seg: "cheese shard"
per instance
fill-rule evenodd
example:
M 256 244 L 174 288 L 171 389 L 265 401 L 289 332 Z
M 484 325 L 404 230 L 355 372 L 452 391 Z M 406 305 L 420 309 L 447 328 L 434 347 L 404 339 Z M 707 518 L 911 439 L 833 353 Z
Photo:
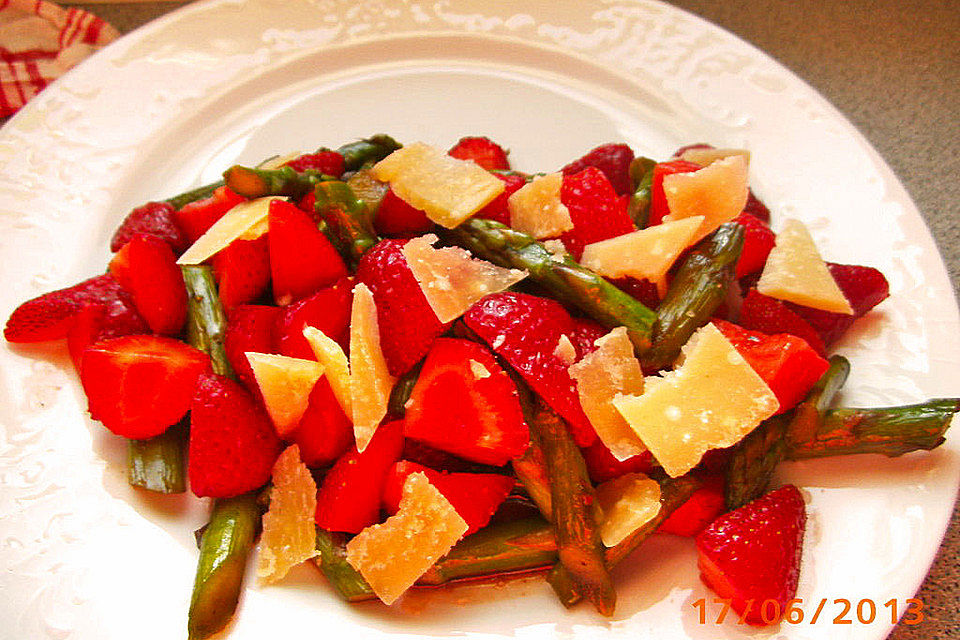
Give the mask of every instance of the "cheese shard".
M 484 260 L 475 258 L 466 250 L 459 247 L 435 248 L 431 246 L 438 241 L 437 235 L 430 234 L 407 241 L 403 247 L 402 252 L 427 301 L 441 322 L 450 322 L 458 318 L 485 295 L 502 292 L 528 275 L 526 271 L 502 268 Z
M 317 487 L 309 470 L 301 460 L 298 446 L 294 444 L 287 448 L 278 458 L 273 468 L 269 510 L 263 516 L 263 527 L 257 559 L 256 574 L 260 584 L 273 583 L 283 578 L 291 568 L 317 555 L 316 542 L 315 516 Z
M 245 354 L 258 384 L 264 403 L 278 434 L 282 438 L 287 436 L 296 429 L 307 407 L 310 393 L 318 380 L 324 373 L 324 367 L 318 362 L 279 355 L 251 352 Z
M 596 498 L 600 514 L 598 518 L 601 540 L 606 547 L 613 547 L 651 520 L 659 513 L 661 506 L 660 499 L 661 495 L 660 484 L 642 473 L 629 473 L 601 484 L 596 489 Z
M 561 334 L 554 350 L 553 355 L 569 367 L 571 365 L 576 361 L 577 355 L 575 347 L 566 334 Z
M 724 223 L 730 221 L 741 213 L 746 203 L 748 195 L 747 174 L 747 163 L 742 156 L 730 156 L 694 172 L 673 174 L 663 177 L 663 187 L 670 213 L 664 217 L 663 222 L 672 221 L 699 215 L 705 218 L 694 237 L 693 242 L 700 240 Z
M 561 202 L 562 174 L 558 172 L 536 177 L 511 195 L 508 199 L 508 209 L 510 216 L 510 226 L 514 229 L 532 236 L 537 239 L 555 238 L 574 227 L 568 208 Z
M 703 166 L 707 166 L 716 161 L 720 160 L 733 156 L 742 156 L 748 165 L 751 157 L 750 152 L 744 149 L 722 148 L 690 148 L 680 155 L 680 159 Z
M 324 366 L 324 372 L 335 396 L 346 416 L 352 416 L 351 389 L 349 364 L 347 357 L 338 343 L 324 334 L 321 330 L 311 326 L 306 326 L 303 331 L 304 338 L 306 339 L 319 363 Z
M 853 314 L 853 309 L 834 279 L 818 250 L 806 226 L 797 219 L 789 219 L 784 222 L 782 230 L 777 234 L 775 247 L 771 250 L 756 289 L 764 295 L 809 307 L 844 314 Z
M 569 374 L 574 379 L 581 406 L 601 441 L 618 460 L 624 460 L 646 451 L 646 447 L 612 403 L 616 395 L 639 395 L 643 392 L 644 380 L 641 366 L 634 354 L 634 348 L 629 338 L 625 327 L 618 327 L 594 342 L 598 348 L 585 356 L 578 362 L 569 367 Z
M 700 215 L 671 221 L 587 245 L 584 249 L 580 262 L 584 266 L 604 276 L 612 278 L 630 277 L 658 282 L 663 280 L 677 258 L 695 239 L 705 218 Z
M 682 363 L 674 370 L 645 380 L 645 389 L 642 395 L 622 395 L 614 399 L 613 404 L 668 474 L 675 478 L 695 467 L 707 450 L 731 446 L 748 434 L 762 421 L 775 413 L 780 406 L 773 392 L 716 327 L 711 323 L 701 328 L 682 349 Z
M 355 286 L 351 314 L 350 337 L 350 380 L 352 419 L 357 450 L 361 452 L 366 448 L 387 411 L 390 394 L 395 380 L 389 373 L 381 348 L 376 305 L 371 291 L 362 283 Z
M 379 598 L 388 605 L 393 603 L 425 573 L 438 559 L 447 554 L 468 529 L 467 524 L 442 493 L 431 484 L 424 473 L 416 472 L 407 477 L 404 483 L 398 512 L 383 523 L 366 527 L 346 545 L 348 563 L 362 575 Z
M 395 151 L 375 165 L 371 174 L 378 180 L 389 183 L 397 196 L 414 207 L 424 211 L 429 219 L 446 228 L 455 228 L 491 201 L 504 190 L 504 183 L 474 162 L 456 159 L 435 148 L 418 141 Z
M 192 265 L 201 264 L 240 237 L 258 237 L 265 227 L 271 201 L 284 199 L 276 196 L 269 196 L 239 203 L 229 210 L 187 249 L 176 262 L 181 265 Z

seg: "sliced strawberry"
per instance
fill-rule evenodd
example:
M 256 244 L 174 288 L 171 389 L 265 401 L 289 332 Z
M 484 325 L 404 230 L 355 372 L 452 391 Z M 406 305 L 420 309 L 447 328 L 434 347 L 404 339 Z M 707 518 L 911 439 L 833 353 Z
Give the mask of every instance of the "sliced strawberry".
M 669 207 L 663 187 L 663 178 L 668 175 L 679 173 L 687 173 L 694 172 L 702 168 L 699 164 L 677 159 L 655 164 L 651 186 L 650 212 L 648 226 L 660 224 L 665 216 L 669 214 Z
M 117 252 L 136 235 L 143 234 L 156 237 L 170 245 L 171 249 L 178 255 L 184 251 L 189 245 L 189 241 L 177 225 L 175 219 L 175 211 L 170 204 L 163 202 L 151 202 L 134 209 L 129 213 L 114 234 L 112 238 L 110 248 L 112 252 Z
M 464 137 L 446 153 L 452 157 L 464 160 L 471 160 L 486 170 L 509 170 L 510 166 L 506 151 L 500 146 L 486 137 Z
M 450 326 L 441 323 L 425 298 L 402 253 L 403 240 L 386 239 L 382 241 L 367 252 L 359 262 L 356 277 L 370 288 L 377 306 L 381 345 L 390 373 L 399 377 L 425 356 L 434 340 Z
M 784 302 L 761 294 L 755 289 L 750 289 L 743 302 L 740 312 L 739 324 L 746 329 L 757 331 L 768 334 L 788 333 L 803 339 L 820 355 L 825 355 L 825 347 L 821 338 L 811 325 L 792 310 Z
M 591 479 L 596 485 L 621 476 L 627 473 L 649 473 L 654 467 L 652 455 L 646 451 L 622 461 L 618 460 L 598 438 L 592 445 L 583 449 L 583 456 Z
M 762 271 L 768 256 L 775 244 L 776 237 L 773 231 L 759 219 L 747 213 L 742 213 L 733 220 L 744 228 L 744 242 L 740 257 L 736 266 L 735 277 L 739 279 L 745 276 Z
M 111 273 L 91 278 L 71 287 L 41 295 L 22 304 L 16 308 L 8 319 L 4 331 L 5 340 L 14 343 L 29 343 L 64 338 L 81 310 L 88 306 L 100 304 L 108 308 L 108 314 L 119 322 L 133 324 L 143 321 L 136 309 L 131 296 Z
M 412 206 L 397 196 L 393 189 L 389 189 L 381 201 L 376 213 L 374 224 L 378 234 L 388 237 L 410 237 L 422 235 L 433 228 L 434 223 L 428 219 L 425 212 Z
M 274 297 L 277 304 L 284 305 L 311 295 L 321 289 L 332 285 L 348 273 L 342 258 L 327 238 L 317 227 L 310 216 L 291 203 L 280 200 L 270 202 L 269 215 L 269 255 Z
M 210 197 L 186 204 L 173 214 L 178 227 L 182 230 L 190 243 L 194 242 L 228 211 L 246 199 L 224 186 L 216 189 Z
M 381 498 L 386 477 L 392 466 L 399 459 L 403 446 L 403 425 L 401 420 L 379 425 L 371 441 L 361 454 L 354 446 L 338 460 L 326 475 L 318 492 L 315 519 L 318 526 L 329 531 L 356 533 L 379 521 Z
M 109 339 L 130 335 L 138 335 L 151 333 L 145 321 L 137 313 L 129 313 L 125 306 L 113 307 L 95 304 L 85 307 L 76 317 L 75 322 L 67 334 L 68 349 L 76 371 L 80 372 L 82 356 L 87 347 Z
M 433 343 L 407 404 L 404 423 L 405 435 L 409 438 L 425 442 L 433 447 L 476 462 L 498 466 L 505 464 L 525 451 L 529 443 L 529 434 L 520 406 L 515 385 L 488 350 L 474 342 L 452 338 L 439 338 Z
M 750 624 L 764 625 L 762 605 L 769 600 L 779 602 L 779 611 L 784 611 L 786 604 L 796 595 L 806 517 L 804 501 L 797 488 L 792 485 L 785 486 L 717 519 L 695 538 L 699 556 L 699 566 L 702 580 L 722 598 L 731 599 L 733 609 Z
M 524 186 L 527 182 L 525 177 L 517 173 L 504 174 L 496 173 L 495 176 L 504 183 L 504 191 L 500 193 L 497 197 L 476 213 L 474 217 L 489 219 L 496 221 L 509 226 L 510 224 L 510 215 L 508 207 L 508 201 L 511 195 Z
M 618 195 L 625 195 L 633 192 L 633 184 L 630 174 L 630 165 L 634 158 L 634 152 L 625 144 L 608 143 L 595 148 L 579 159 L 564 166 L 561 171 L 565 175 L 572 175 L 580 172 L 589 167 L 594 167 L 600 170 L 606 177 Z
M 211 258 L 211 262 L 218 285 L 219 298 L 228 314 L 237 306 L 257 300 L 266 290 L 270 281 L 270 255 L 268 233 L 252 239 L 238 238 Z
M 168 244 L 158 238 L 141 234 L 136 236 L 114 255 L 110 263 L 110 271 L 125 289 L 131 292 L 136 308 L 156 334 L 175 336 L 179 334 L 186 320 L 187 308 L 187 293 L 182 274 L 176 262 L 176 257 Z
M 717 475 L 711 475 L 706 478 L 703 485 L 692 494 L 688 500 L 672 513 L 658 528 L 658 532 L 669 533 L 686 537 L 692 537 L 697 535 L 726 510 L 724 491 L 725 484 L 723 476 Z
M 255 305 L 240 305 L 233 309 L 229 315 L 224 340 L 226 355 L 238 379 L 256 398 L 260 399 L 260 390 L 245 353 L 249 352 L 266 353 L 275 353 L 275 335 L 276 325 L 281 312 L 278 307 Z
M 567 421 L 578 445 L 587 447 L 595 441 L 596 435 L 582 410 L 575 386 L 567 370 L 568 365 L 555 353 L 560 337 L 564 335 L 569 336 L 575 332 L 575 323 L 564 307 L 554 300 L 516 292 L 505 292 L 487 296 L 477 303 L 465 314 L 464 319 L 469 328 L 490 345 L 493 350 L 517 370 L 534 391 Z
M 628 276 L 622 278 L 609 280 L 610 282 L 626 293 L 633 297 L 649 308 L 655 310 L 658 308 L 660 302 L 659 293 L 656 284 L 646 279 L 640 280 Z
M 270 479 L 273 464 L 282 449 L 282 445 L 267 414 L 239 384 L 225 377 L 210 373 L 200 377 L 191 406 L 191 419 L 188 472 L 191 489 L 196 496 L 221 498 L 234 496 L 259 488 Z
M 115 434 L 130 438 L 141 439 L 158 435 L 180 420 L 189 408 L 199 376 L 210 371 L 209 357 L 203 352 L 172 338 L 146 335 L 132 335 L 99 342 L 86 348 L 81 359 L 81 381 L 88 400 L 90 414 Z
M 578 360 L 597 349 L 595 341 L 608 333 L 607 329 L 598 323 L 588 318 L 573 318 L 574 327 L 572 332 L 568 336 L 576 351 Z
M 382 504 L 385 511 L 392 515 L 398 511 L 404 482 L 410 474 L 418 472 L 424 473 L 432 485 L 444 495 L 468 526 L 465 536 L 474 533 L 485 526 L 513 488 L 514 480 L 509 476 L 497 474 L 449 473 L 438 471 L 413 462 L 403 460 L 394 464 L 387 476 L 382 497 Z
M 561 201 L 568 209 L 574 228 L 561 235 L 561 239 L 568 251 L 578 260 L 586 245 L 634 231 L 635 227 L 627 212 L 626 208 L 603 173 L 595 167 L 588 167 L 579 173 L 564 176 L 561 188 Z
M 345 277 L 333 286 L 321 290 L 311 296 L 284 308 L 278 317 L 275 332 L 277 349 L 281 355 L 305 359 L 314 359 L 313 351 L 302 333 L 305 326 L 314 326 L 346 348 L 348 341 L 348 334 L 351 312 L 353 280 Z
M 753 216 L 768 225 L 770 221 L 770 212 L 763 202 L 758 199 L 752 191 L 752 190 L 748 188 L 748 198 L 743 211 L 745 213 Z
M 284 166 L 288 166 L 300 172 L 308 170 L 314 170 L 335 178 L 340 178 L 345 169 L 345 162 L 343 157 L 339 152 L 327 150 L 314 153 L 301 155 L 294 159 L 284 163 Z
M 301 458 L 306 465 L 312 467 L 325 466 L 334 462 L 354 444 L 354 438 L 352 424 L 341 408 L 326 377 L 320 377 L 309 396 L 308 405 L 299 425 L 290 435 L 289 439 L 299 445 Z

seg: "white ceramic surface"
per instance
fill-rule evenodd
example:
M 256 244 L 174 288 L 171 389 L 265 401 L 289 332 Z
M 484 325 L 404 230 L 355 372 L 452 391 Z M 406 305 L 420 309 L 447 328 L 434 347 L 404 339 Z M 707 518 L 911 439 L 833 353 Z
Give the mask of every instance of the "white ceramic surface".
M 555 3 L 544 0 L 410 3 L 393 0 L 360 3 L 296 0 L 217 0 L 188 6 L 116 42 L 42 93 L 0 131 L 0 316 L 21 301 L 103 271 L 110 233 L 129 207 L 209 180 L 234 161 L 254 162 L 275 153 L 339 143 L 379 131 L 447 146 L 462 135 L 486 134 L 511 148 L 514 165 L 527 170 L 552 169 L 605 141 L 626 141 L 639 153 L 662 159 L 681 143 L 703 141 L 752 149 L 751 183 L 777 217 L 794 216 L 807 222 L 828 260 L 877 265 L 891 281 L 892 298 L 851 333 L 839 348 L 854 364 L 843 402 L 878 406 L 958 394 L 960 320 L 943 265 L 914 205 L 887 166 L 848 123 L 808 86 L 757 50 L 695 17 L 654 2 Z M 0 637 L 14 639 L 182 638 L 196 555 L 192 531 L 203 523 L 206 505 L 188 497 L 151 497 L 131 490 L 123 481 L 124 445 L 86 417 L 83 395 L 61 346 L 0 349 L 0 568 Z M 879 639 L 888 633 L 890 622 L 833 626 L 838 609 L 830 604 L 817 625 L 785 625 L 769 631 L 698 623 L 693 601 L 713 595 L 698 581 L 691 541 L 662 536 L 653 539 L 616 573 L 620 594 L 617 615 L 605 621 L 584 608 L 564 612 L 540 579 L 416 594 L 395 608 L 341 604 L 314 570 L 305 567 L 279 586 L 247 589 L 229 638 L 297 637 L 306 633 L 358 638 L 466 636 L 486 637 Z M 805 488 L 810 516 L 798 598 L 810 601 L 909 598 L 923 578 L 948 521 L 960 474 L 957 433 L 938 451 L 891 460 L 872 457 L 784 465 L 780 476 Z

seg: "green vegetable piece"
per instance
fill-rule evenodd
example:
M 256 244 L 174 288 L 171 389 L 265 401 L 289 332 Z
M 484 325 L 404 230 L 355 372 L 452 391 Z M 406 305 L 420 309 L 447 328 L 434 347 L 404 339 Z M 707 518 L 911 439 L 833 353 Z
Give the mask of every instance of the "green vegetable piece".
M 376 595 L 360 573 L 347 562 L 346 555 L 346 536 L 341 533 L 336 533 L 317 528 L 316 546 L 319 553 L 313 560 L 340 596 L 347 602 L 357 602 L 367 600 L 376 599 Z
M 257 198 L 267 196 L 283 196 L 297 199 L 301 198 L 311 191 L 319 181 L 334 179 L 316 170 L 308 170 L 300 172 L 286 165 L 276 169 L 259 169 L 236 165 L 223 172 L 225 184 L 234 192 L 247 198 Z
M 637 157 L 630 163 L 630 174 L 634 187 L 634 191 L 630 199 L 628 207 L 628 213 L 638 229 L 643 229 L 648 225 L 652 190 L 653 169 L 657 163 L 653 160 L 645 157 Z
M 189 421 L 186 418 L 159 435 L 147 440 L 128 440 L 127 469 L 127 478 L 130 485 L 163 494 L 183 493 L 186 489 L 186 444 Z
M 371 137 L 341 146 L 337 150 L 344 158 L 346 171 L 351 171 L 359 169 L 365 165 L 373 164 L 384 158 L 394 151 L 403 146 L 387 134 L 376 134 Z
M 418 380 L 422 366 L 422 362 L 416 365 L 397 380 L 391 392 L 388 404 L 388 413 L 399 418 L 405 416 L 406 405 Z
M 221 180 L 209 184 L 198 187 L 165 200 L 164 202 L 168 203 L 177 211 L 187 204 L 207 198 L 213 195 L 214 191 L 220 187 L 224 186 L 225 182 Z
M 226 316 L 218 295 L 211 267 L 202 265 L 183 265 L 181 268 L 188 294 L 187 338 L 190 344 L 210 355 L 213 372 L 234 379 L 234 373 L 225 352 L 224 341 L 227 324 Z
M 342 248 L 348 261 L 355 266 L 364 253 L 375 245 L 379 239 L 373 227 L 373 219 L 370 211 L 365 202 L 357 197 L 347 183 L 340 181 L 325 181 L 317 184 L 314 191 L 316 196 L 315 210 L 327 227 L 326 232 L 333 237 L 335 246 Z

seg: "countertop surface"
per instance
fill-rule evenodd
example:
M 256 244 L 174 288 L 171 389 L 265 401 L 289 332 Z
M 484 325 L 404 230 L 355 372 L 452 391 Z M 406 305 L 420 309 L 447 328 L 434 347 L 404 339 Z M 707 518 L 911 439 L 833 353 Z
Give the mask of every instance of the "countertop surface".
M 956 0 L 861 0 L 853 2 L 825 2 L 821 0 L 757 0 L 747 3 L 706 0 L 677 0 L 671 3 L 719 25 L 768 53 L 817 89 L 857 126 L 895 171 L 922 212 L 947 264 L 956 296 L 960 279 L 960 122 L 957 116 L 960 91 L 960 5 Z M 891 640 L 936 640 L 960 638 L 960 509 L 955 509 L 952 523 L 938 555 L 917 597 L 924 602 L 925 621 L 919 626 L 898 626 L 890 636 Z M 125 3 L 86 3 L 60 2 L 96 13 L 124 33 L 187 3 L 142 1 Z

